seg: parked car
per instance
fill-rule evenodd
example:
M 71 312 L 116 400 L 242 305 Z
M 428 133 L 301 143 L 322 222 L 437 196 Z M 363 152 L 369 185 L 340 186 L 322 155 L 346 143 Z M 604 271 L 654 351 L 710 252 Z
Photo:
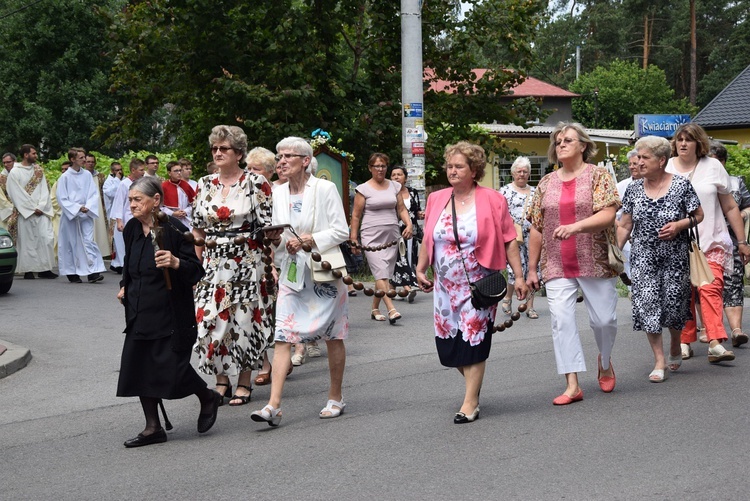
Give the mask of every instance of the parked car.
M 8 292 L 12 285 L 17 263 L 17 252 L 14 246 L 14 243 L 8 231 L 4 228 L 0 228 L 0 294 L 4 294 Z

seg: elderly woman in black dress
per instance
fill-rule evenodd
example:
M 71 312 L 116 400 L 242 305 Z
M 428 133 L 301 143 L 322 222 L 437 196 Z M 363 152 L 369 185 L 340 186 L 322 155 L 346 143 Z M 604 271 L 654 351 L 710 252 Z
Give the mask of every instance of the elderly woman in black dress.
M 146 420 L 145 430 L 123 444 L 127 447 L 138 447 L 167 441 L 167 435 L 161 425 L 157 410 L 162 399 L 179 399 L 194 394 L 200 399 L 201 407 L 197 427 L 199 434 L 208 431 L 215 422 L 221 395 L 211 390 L 190 365 L 191 349 L 198 333 L 194 314 L 193 287 L 203 276 L 204 271 L 196 256 L 193 244 L 184 239 L 183 234 L 188 229 L 172 216 L 157 228 L 157 213 L 163 194 L 160 183 L 153 178 L 145 177 L 134 182 L 129 191 L 130 208 L 134 217 L 126 225 L 123 233 L 126 251 L 120 290 L 117 296 L 125 307 L 126 325 L 117 396 L 126 397 L 139 396 Z M 166 428 L 171 428 L 165 416 Z

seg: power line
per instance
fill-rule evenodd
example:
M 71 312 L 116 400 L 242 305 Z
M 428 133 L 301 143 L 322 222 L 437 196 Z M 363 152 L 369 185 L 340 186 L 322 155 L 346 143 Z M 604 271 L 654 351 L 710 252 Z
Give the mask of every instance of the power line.
M 15 10 L 1 16 L 0 17 L 0 21 L 1 21 L 13 15 L 29 8 L 37 4 L 42 2 L 44 0 L 36 0 L 36 1 L 21 7 Z

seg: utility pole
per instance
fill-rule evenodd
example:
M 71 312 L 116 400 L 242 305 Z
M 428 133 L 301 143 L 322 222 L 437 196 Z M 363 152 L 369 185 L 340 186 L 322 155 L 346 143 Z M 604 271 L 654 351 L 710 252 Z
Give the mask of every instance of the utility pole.
M 410 186 L 420 191 L 424 190 L 425 149 L 426 134 L 424 128 L 423 97 L 423 75 L 421 14 L 422 0 L 401 0 L 402 72 L 402 93 L 401 97 L 402 111 L 402 143 L 403 165 L 409 173 L 409 182 Z
M 695 105 L 697 100 L 697 47 L 696 24 L 696 5 L 695 0 L 690 0 L 691 35 L 690 56 L 690 93 L 689 98 L 690 104 Z

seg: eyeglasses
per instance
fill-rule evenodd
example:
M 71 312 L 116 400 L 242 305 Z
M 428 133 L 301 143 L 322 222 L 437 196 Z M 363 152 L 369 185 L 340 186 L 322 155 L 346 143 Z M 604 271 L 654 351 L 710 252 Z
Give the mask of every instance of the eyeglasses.
M 277 162 L 282 161 L 280 160 L 284 159 L 288 160 L 295 157 L 303 158 L 308 156 L 307 155 L 299 154 L 293 154 L 286 153 L 282 154 L 279 154 L 274 157 Z
M 231 147 L 221 146 L 214 146 L 209 149 L 213 153 L 211 154 L 216 154 L 218 150 L 219 151 L 223 154 L 225 154 L 231 150 L 235 149 Z
M 576 141 L 579 141 L 579 139 L 567 138 L 563 139 L 565 140 L 559 141 L 561 140 L 555 141 L 555 147 L 559 147 L 562 144 L 570 145 L 572 143 Z

